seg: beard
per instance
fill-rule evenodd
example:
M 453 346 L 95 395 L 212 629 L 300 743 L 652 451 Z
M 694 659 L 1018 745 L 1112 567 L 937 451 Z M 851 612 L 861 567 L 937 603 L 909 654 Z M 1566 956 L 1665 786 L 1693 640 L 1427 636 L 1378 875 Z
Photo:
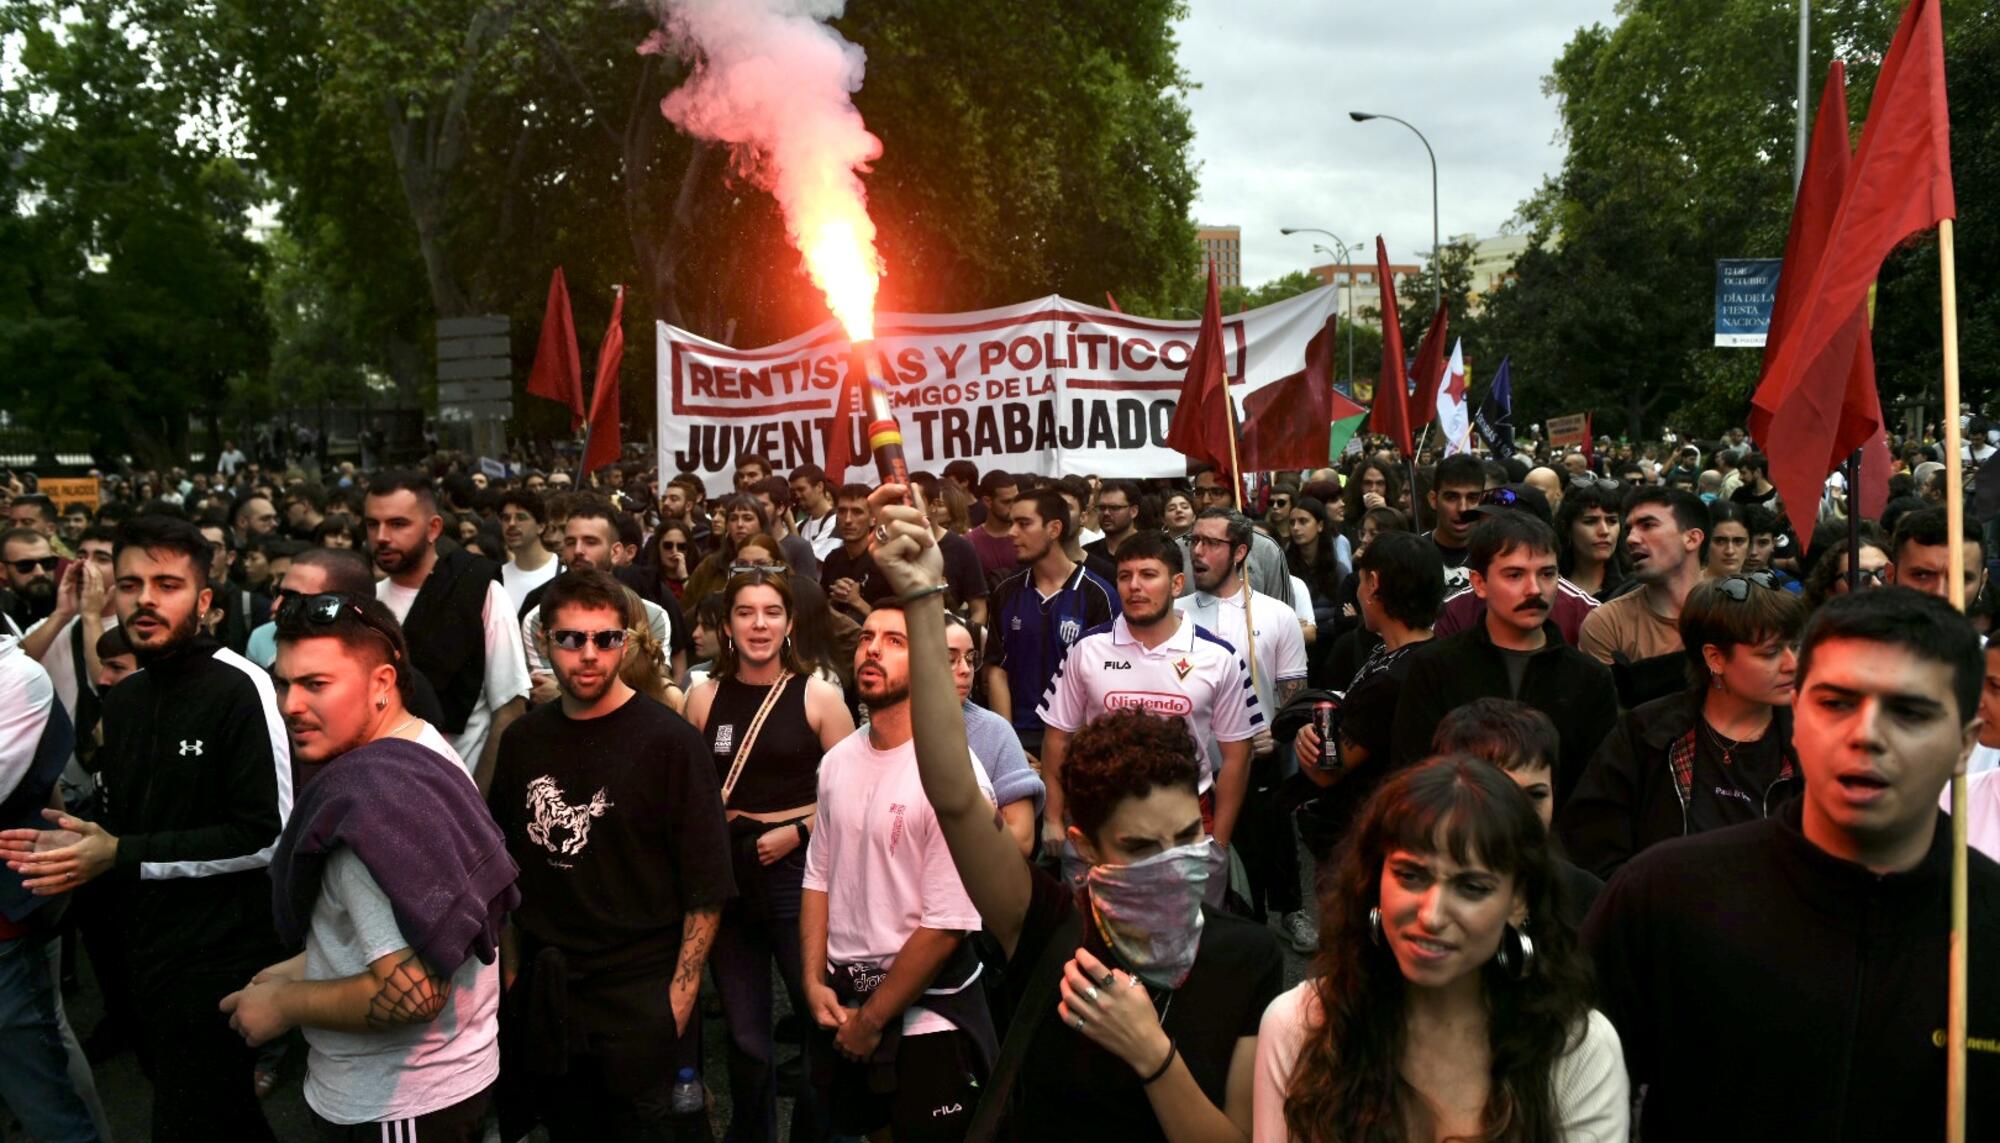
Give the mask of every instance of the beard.
M 557 679 L 560 690 L 570 698 L 580 703 L 593 703 L 603 697 L 619 678 L 621 661 L 609 661 L 601 659 L 593 669 L 600 673 L 597 679 L 580 684 L 571 673 L 558 665 L 551 662 L 551 668 Z
M 1149 613 L 1140 612 L 1129 604 L 1124 604 L 1124 613 L 1128 626 L 1149 627 L 1161 621 L 1173 612 L 1175 602 L 1173 598 L 1165 598 L 1153 612 Z
M 182 649 L 194 640 L 199 629 L 199 618 L 191 608 L 179 622 L 169 624 L 167 632 L 155 642 L 143 643 L 129 627 L 129 620 L 121 620 L 121 626 L 126 626 L 129 642 L 136 660 L 144 666 L 166 659 Z M 167 618 L 156 611 L 136 612 L 132 618 L 136 619 L 143 615 L 165 622 Z
M 378 542 L 372 554 L 376 567 L 386 573 L 392 574 L 418 566 L 422 563 L 428 545 L 421 544 L 409 549 L 405 549 Z
M 908 678 L 892 679 L 877 666 L 875 672 L 865 679 L 857 677 L 856 684 L 857 692 L 870 709 L 880 709 L 897 705 L 908 698 L 910 691 Z
M 39 606 L 51 602 L 56 596 L 57 590 L 54 578 L 39 576 L 15 588 L 15 592 L 22 600 Z

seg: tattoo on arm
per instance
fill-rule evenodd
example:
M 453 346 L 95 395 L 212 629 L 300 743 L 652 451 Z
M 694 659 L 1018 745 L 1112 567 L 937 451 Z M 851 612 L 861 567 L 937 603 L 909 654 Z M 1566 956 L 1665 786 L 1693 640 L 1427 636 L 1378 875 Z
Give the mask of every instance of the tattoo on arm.
M 386 959 L 394 961 L 386 971 L 375 969 L 377 989 L 370 1001 L 365 1023 L 373 1030 L 430 1022 L 441 1013 L 451 994 L 452 986 L 449 978 L 439 979 L 415 951 L 405 950 Z
M 720 907 L 709 907 L 692 911 L 684 917 L 682 943 L 673 985 L 677 987 L 697 985 L 713 939 L 719 925 Z
M 1276 706 L 1281 709 L 1290 703 L 1300 692 L 1304 688 L 1305 680 L 1301 679 L 1279 681 L 1275 694 Z

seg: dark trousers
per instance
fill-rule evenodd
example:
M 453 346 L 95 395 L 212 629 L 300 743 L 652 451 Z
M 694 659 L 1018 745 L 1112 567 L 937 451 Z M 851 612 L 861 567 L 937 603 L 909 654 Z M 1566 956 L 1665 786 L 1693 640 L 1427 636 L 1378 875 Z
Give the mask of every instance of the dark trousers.
M 138 987 L 134 994 L 143 1054 L 149 1063 L 153 1084 L 152 1122 L 154 1143 L 203 1143 L 224 1138 L 236 1143 L 261 1143 L 274 1139 L 254 1090 L 253 1076 L 256 1054 L 228 1024 L 218 1005 L 223 997 L 247 984 L 253 971 L 233 967 L 225 971 L 175 973 L 170 982 Z
M 402 1119 L 346 1125 L 333 1123 L 313 1112 L 314 1137 L 317 1143 L 380 1143 L 384 1140 L 394 1140 L 398 1143 L 478 1143 L 483 1137 L 484 1120 L 492 1104 L 492 1091 L 490 1087 L 465 1100 L 424 1115 Z
M 768 1143 L 777 1139 L 777 1091 L 771 966 L 775 960 L 795 1017 L 805 1025 L 812 1019 L 804 996 L 798 915 L 805 850 L 803 845 L 771 866 L 736 864 L 737 884 L 742 895 L 726 904 L 708 964 L 720 994 L 729 1037 L 728 1068 L 734 1113 L 725 1137 L 726 1143 Z M 793 1108 L 790 1138 L 810 1141 L 825 1135 L 815 1122 L 815 1100 L 803 1092 Z
M 1232 841 L 1244 864 L 1251 888 L 1256 919 L 1263 920 L 1267 913 L 1286 914 L 1302 908 L 1301 872 L 1289 806 L 1283 794 L 1283 763 L 1285 748 L 1262 757 L 1253 756 L 1251 781 Z

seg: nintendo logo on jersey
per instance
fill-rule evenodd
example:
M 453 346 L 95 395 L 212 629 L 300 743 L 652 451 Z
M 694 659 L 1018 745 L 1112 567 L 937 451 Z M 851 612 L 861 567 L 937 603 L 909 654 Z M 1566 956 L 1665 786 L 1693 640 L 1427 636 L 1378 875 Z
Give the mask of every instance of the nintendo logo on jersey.
M 1186 695 L 1156 692 L 1113 692 L 1106 697 L 1105 704 L 1107 711 L 1126 709 L 1141 709 L 1160 716 L 1188 718 L 1192 712 L 1192 703 Z

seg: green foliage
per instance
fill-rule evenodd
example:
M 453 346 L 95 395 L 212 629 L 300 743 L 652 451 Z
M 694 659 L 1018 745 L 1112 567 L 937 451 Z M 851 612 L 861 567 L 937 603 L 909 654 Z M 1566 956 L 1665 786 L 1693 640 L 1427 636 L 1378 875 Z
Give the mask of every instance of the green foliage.
M 0 11 L 0 35 L 19 47 L 19 67 L 0 88 L 0 152 L 14 157 L 0 169 L 0 403 L 44 435 L 88 428 L 102 451 L 134 453 L 150 464 L 169 463 L 189 451 L 189 417 L 204 418 L 212 431 L 230 404 L 232 387 L 264 370 L 268 340 L 260 283 L 265 254 L 246 234 L 249 210 L 259 195 L 254 180 L 218 140 L 189 126 L 203 113 L 200 104 L 168 79 L 160 41 L 146 34 L 134 6 L 105 0 L 68 4 L 17 0 Z
M 219 0 L 191 6 L 163 0 L 20 0 L 0 11 L 0 32 L 18 46 L 21 68 L 0 82 L 0 165 L 0 403 L 40 427 L 90 423 L 107 449 L 137 448 L 156 461 L 184 454 L 190 413 L 216 427 L 322 401 L 354 403 L 373 380 L 394 382 L 393 404 L 422 406 L 431 392 L 433 326 L 440 316 L 500 312 L 513 317 L 517 379 L 533 357 L 550 269 L 566 268 L 588 370 L 618 283 L 626 284 L 625 417 L 646 424 L 653 404 L 651 317 L 744 345 L 786 337 L 826 317 L 768 196 L 737 178 L 726 154 L 678 134 L 658 110 L 684 73 L 678 61 L 635 51 L 655 25 L 652 6 L 579 0 Z M 883 308 L 937 311 L 994 306 L 1054 292 L 1082 298 L 1166 293 L 1195 266 L 1188 114 L 1171 31 L 1180 0 L 1039 0 L 965 8 L 905 0 L 854 5 L 839 27 L 869 55 L 859 106 L 886 151 L 866 180 L 886 262 Z M 519 398 L 515 430 L 566 436 L 560 410 Z M 275 204 L 283 227 L 261 247 L 246 234 L 250 209 Z
M 1516 400 L 1531 418 L 1595 409 L 1600 428 L 1637 434 L 1671 424 L 1685 432 L 1712 434 L 1742 422 L 1762 361 L 1754 350 L 1713 348 L 1713 278 L 1716 258 L 1781 255 L 1792 206 L 1797 8 L 1793 0 L 1627 0 L 1617 27 L 1581 29 L 1557 61 L 1545 87 L 1560 101 L 1568 153 L 1563 169 L 1521 206 L 1520 219 L 1537 243 L 1516 265 L 1516 279 L 1487 299 L 1480 339 L 1513 357 Z M 1946 4 L 1944 12 L 1961 235 L 1958 275 L 1967 363 L 2000 348 L 2000 318 L 1971 299 L 1992 297 L 2000 283 L 1994 245 L 1997 123 L 2000 27 L 1976 5 Z M 1885 407 L 1936 388 L 1938 351 L 1935 243 L 1926 240 L 1892 258 L 1881 275 L 1875 351 Z M 1849 113 L 1860 131 L 1880 54 L 1886 50 L 1903 5 L 1899 0 L 1837 0 L 1814 5 L 1813 80 L 1815 99 L 1836 52 L 1849 60 Z

